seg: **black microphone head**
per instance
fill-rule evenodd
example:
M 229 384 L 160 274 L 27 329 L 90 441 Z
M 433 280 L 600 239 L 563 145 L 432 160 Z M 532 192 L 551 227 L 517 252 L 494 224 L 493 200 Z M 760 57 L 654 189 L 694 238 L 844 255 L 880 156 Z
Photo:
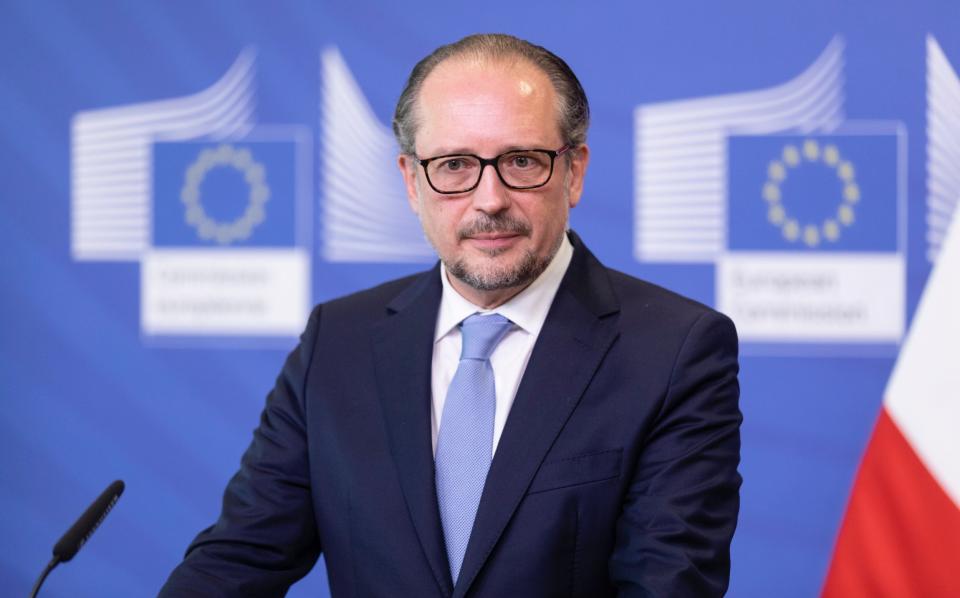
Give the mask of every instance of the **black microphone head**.
M 115 504 L 124 490 L 126 484 L 121 480 L 116 480 L 105 489 L 101 494 L 87 509 L 74 524 L 61 538 L 53 548 L 53 555 L 58 562 L 67 562 L 72 559 L 97 528 Z

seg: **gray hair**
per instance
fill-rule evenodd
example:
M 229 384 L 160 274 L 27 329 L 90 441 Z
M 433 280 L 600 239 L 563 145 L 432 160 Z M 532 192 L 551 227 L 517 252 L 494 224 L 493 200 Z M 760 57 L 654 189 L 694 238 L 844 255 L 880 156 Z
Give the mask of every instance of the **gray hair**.
M 393 120 L 393 130 L 402 153 L 415 156 L 415 138 L 419 123 L 417 109 L 420 91 L 425 80 L 438 65 L 448 59 L 465 57 L 480 60 L 522 59 L 540 69 L 550 80 L 557 95 L 559 126 L 565 144 L 579 146 L 585 142 L 589 121 L 589 107 L 586 95 L 578 79 L 566 62 L 545 48 L 506 34 L 474 34 L 450 44 L 439 47 L 423 59 L 414 67 L 398 100 Z

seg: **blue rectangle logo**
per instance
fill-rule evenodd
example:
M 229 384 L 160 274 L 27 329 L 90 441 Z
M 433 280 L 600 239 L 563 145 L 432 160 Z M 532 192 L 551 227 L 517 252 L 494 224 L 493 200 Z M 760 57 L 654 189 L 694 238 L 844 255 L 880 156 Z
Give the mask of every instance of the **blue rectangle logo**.
M 897 252 L 897 136 L 893 134 L 876 135 L 810 135 L 730 136 L 728 143 L 728 248 L 735 251 L 866 252 Z
M 296 145 L 294 141 L 158 142 L 153 145 L 153 247 L 290 247 L 295 245 L 296 173 Z

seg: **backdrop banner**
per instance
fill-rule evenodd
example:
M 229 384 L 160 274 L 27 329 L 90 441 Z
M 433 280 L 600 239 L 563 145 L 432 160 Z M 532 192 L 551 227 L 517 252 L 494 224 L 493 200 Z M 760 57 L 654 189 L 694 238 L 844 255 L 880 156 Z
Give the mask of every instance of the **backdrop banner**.
M 302 2 L 264 3 L 178 2 L 4 2 L 0 10 L 0 162 L 2 170 L 0 408 L 0 588 L 25 596 L 61 534 L 110 480 L 125 479 L 126 494 L 80 555 L 46 581 L 44 597 L 150 596 L 157 592 L 195 534 L 216 519 L 224 486 L 237 467 L 267 395 L 313 304 L 430 267 L 436 259 L 406 201 L 390 125 L 394 105 L 413 64 L 436 47 L 474 32 L 505 31 L 544 46 L 566 59 L 579 76 L 592 103 L 591 160 L 583 198 L 570 223 L 603 263 L 712 305 L 733 317 L 741 336 L 742 510 L 732 549 L 731 596 L 815 596 L 823 590 L 857 473 L 872 435 L 874 443 L 858 489 L 884 486 L 875 462 L 889 437 L 914 447 L 933 475 L 923 483 L 946 484 L 960 460 L 956 434 L 929 437 L 904 414 L 919 413 L 906 381 L 893 397 L 886 390 L 931 270 L 938 264 L 960 195 L 960 3 L 950 0 L 771 3 L 757 0 L 597 3 Z M 926 315 L 923 348 L 904 361 L 920 373 L 927 356 L 954 350 L 936 329 L 946 309 Z M 322 562 L 289 592 L 295 597 L 329 595 Z M 960 404 L 958 384 L 924 389 L 924 400 Z M 843 537 L 854 554 L 862 531 L 853 520 Z M 956 488 L 948 485 L 939 507 L 958 509 Z M 924 421 L 937 423 L 939 411 L 923 408 Z M 848 569 L 835 570 L 835 584 L 850 580 Z M 925 450 L 935 440 L 936 465 Z

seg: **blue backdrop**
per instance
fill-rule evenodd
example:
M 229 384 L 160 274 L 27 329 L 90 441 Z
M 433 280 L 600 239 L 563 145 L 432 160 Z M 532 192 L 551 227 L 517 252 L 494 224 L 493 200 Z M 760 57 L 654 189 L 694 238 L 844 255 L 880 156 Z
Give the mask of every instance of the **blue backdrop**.
M 424 268 L 430 259 L 404 201 L 387 124 L 411 65 L 436 46 L 477 31 L 505 31 L 546 46 L 566 59 L 580 77 L 593 105 L 592 158 L 583 201 L 572 214 L 572 225 L 605 263 L 716 306 L 720 290 L 716 264 L 761 251 L 773 259 L 881 255 L 906 269 L 856 283 L 874 294 L 904 298 L 898 312 L 908 324 L 935 256 L 944 206 L 930 200 L 927 132 L 941 106 L 929 100 L 928 77 L 954 81 L 960 61 L 960 5 L 952 0 L 763 2 L 503 3 L 381 3 L 357 0 L 343 3 L 303 2 L 4 2 L 0 8 L 0 253 L 0 395 L 0 588 L 25 596 L 60 535 L 109 481 L 122 477 L 129 487 L 115 510 L 77 558 L 49 578 L 43 596 L 143 596 L 155 594 L 195 533 L 215 519 L 223 487 L 238 465 L 265 398 L 310 304 Z M 826 331 L 798 337 L 781 314 L 744 339 L 742 360 L 743 478 L 741 518 L 733 546 L 732 596 L 811 596 L 819 593 L 859 459 L 876 417 L 905 323 L 870 312 L 869 297 L 853 297 L 866 312 L 864 329 L 819 322 Z M 318 566 L 290 595 L 327 596 L 323 566 Z M 277 263 L 250 267 L 250 257 L 267 255 Z M 819 275 L 845 276 L 823 265 Z

